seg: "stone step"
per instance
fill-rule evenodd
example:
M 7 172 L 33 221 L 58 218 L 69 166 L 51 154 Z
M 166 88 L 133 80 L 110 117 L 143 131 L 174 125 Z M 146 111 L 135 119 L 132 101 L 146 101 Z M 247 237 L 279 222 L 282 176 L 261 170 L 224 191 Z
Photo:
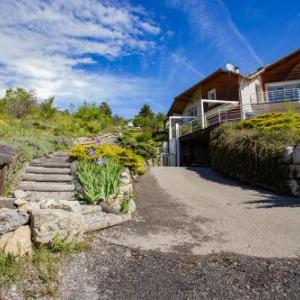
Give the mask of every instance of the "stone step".
M 51 168 L 70 168 L 71 164 L 71 163 L 64 162 L 50 161 L 51 162 L 43 161 L 33 161 L 29 163 L 29 166 L 35 166 Z
M 27 194 L 31 199 L 39 201 L 42 199 L 50 199 L 67 200 L 71 200 L 69 201 L 75 200 L 75 194 L 72 192 L 41 192 L 27 191 Z
M 57 164 L 66 163 L 70 163 L 70 162 L 69 158 L 65 159 L 67 158 L 61 159 L 48 158 L 45 158 L 41 159 L 36 159 L 31 161 L 30 163 L 34 164 L 45 163 L 52 163 Z
M 27 166 L 25 170 L 25 173 L 43 174 L 70 174 L 71 172 L 70 168 L 50 168 L 35 166 Z
M 71 182 L 72 180 L 72 176 L 67 174 L 62 174 L 64 175 L 58 174 L 39 174 L 29 173 L 25 173 L 22 177 L 22 181 L 28 181 L 47 182 Z
M 67 192 L 74 191 L 76 187 L 72 184 L 63 183 L 45 182 L 24 181 L 21 181 L 19 187 L 21 189 L 25 191 L 29 191 L 48 192 Z
M 107 228 L 123 223 L 127 221 L 132 220 L 132 216 L 129 214 L 119 215 L 97 212 L 99 213 L 85 215 L 85 231 L 86 233 L 104 229 Z

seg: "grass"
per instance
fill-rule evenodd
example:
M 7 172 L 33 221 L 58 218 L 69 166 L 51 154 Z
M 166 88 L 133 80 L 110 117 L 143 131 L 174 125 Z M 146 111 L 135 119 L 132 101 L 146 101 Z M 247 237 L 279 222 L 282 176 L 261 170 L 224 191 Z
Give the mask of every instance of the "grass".
M 43 246 L 35 247 L 33 254 L 32 259 L 24 258 L 16 258 L 15 256 L 8 254 L 0 254 L 0 288 L 2 289 L 11 285 L 11 284 L 15 284 L 23 293 L 26 298 L 34 298 L 54 295 L 57 291 L 57 287 L 59 282 L 62 266 L 70 256 L 76 253 L 87 250 L 88 246 L 86 242 L 71 242 L 61 239 L 57 235 L 49 247 Z
M 105 201 L 108 197 L 117 193 L 119 187 L 120 179 L 123 167 L 111 159 L 106 158 L 103 165 L 99 165 L 96 161 L 79 161 L 77 167 L 77 176 L 80 183 L 81 183 L 82 189 L 78 194 L 79 198 L 88 203 L 95 205 L 102 201 Z

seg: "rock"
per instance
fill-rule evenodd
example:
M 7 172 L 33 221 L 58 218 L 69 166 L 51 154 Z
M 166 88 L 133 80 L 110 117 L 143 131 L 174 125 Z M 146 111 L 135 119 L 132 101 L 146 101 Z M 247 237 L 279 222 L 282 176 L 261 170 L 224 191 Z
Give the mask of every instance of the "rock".
M 81 205 L 81 213 L 84 215 L 99 213 L 103 212 L 102 211 L 102 207 L 99 205 Z
M 133 191 L 132 186 L 131 184 L 126 184 L 128 185 L 120 185 L 119 189 L 119 193 L 126 194 L 131 193 Z
M 296 164 L 300 164 L 300 145 L 296 145 L 294 148 L 292 155 L 293 161 Z
M 0 234 L 2 234 L 13 231 L 20 226 L 27 224 L 29 220 L 29 216 L 27 213 L 23 212 L 19 212 L 16 210 L 4 208 L 0 209 Z
M 131 178 L 123 178 L 120 180 L 120 184 L 123 185 L 127 185 L 131 184 Z
M 81 212 L 81 206 L 79 202 L 77 201 L 60 200 L 56 199 L 43 199 L 40 203 L 40 208 L 43 209 L 60 209 L 72 212 Z
M 103 212 L 108 213 L 116 214 L 120 214 L 120 205 L 118 205 L 114 204 L 114 200 L 112 203 L 102 202 L 100 204 L 102 208 Z
M 40 209 L 40 204 L 35 202 L 27 202 L 27 204 L 20 206 L 18 209 L 19 212 L 26 212 L 28 213 L 34 210 L 36 210 Z
M 28 226 L 22 226 L 18 228 L 13 232 L 10 232 L 5 234 L 0 237 L 0 250 L 7 254 L 11 254 L 18 257 L 31 256 L 32 254 L 31 232 L 30 227 Z
M 86 217 L 85 222 L 85 232 L 91 232 L 111 227 L 122 223 L 132 219 L 131 215 L 127 214 L 128 215 L 124 215 L 106 214 L 102 213 L 102 215 L 95 215 Z
M 130 199 L 128 207 L 128 212 L 126 213 L 130 213 L 130 214 L 136 211 L 136 205 L 134 200 L 132 199 Z
M 131 177 L 130 172 L 128 168 L 125 168 L 121 174 L 121 178 L 130 178 Z
M 15 198 L 20 199 L 22 199 L 27 197 L 27 193 L 25 191 L 21 190 L 18 190 L 14 191 L 14 194 Z
M 0 198 L 0 208 L 5 208 L 14 209 L 15 207 L 14 203 L 16 199 L 15 198 L 1 197 Z
M 64 210 L 56 209 L 42 209 L 38 210 L 34 210 L 30 213 L 31 217 L 31 227 L 32 231 L 33 241 L 39 244 L 48 244 L 52 241 L 55 236 L 59 236 L 61 238 L 69 240 L 80 240 L 84 232 L 84 217 L 80 214 L 76 212 L 72 212 Z
M 28 201 L 27 201 L 23 198 L 17 198 L 14 202 L 15 206 L 20 207 L 28 203 Z
M 286 147 L 283 153 L 282 160 L 282 162 L 287 164 L 292 163 L 293 159 L 293 151 L 294 147 L 293 146 L 289 146 L 287 147 Z
M 292 195 L 296 196 L 300 196 L 300 188 L 298 183 L 297 180 L 293 179 L 289 179 L 291 180 L 288 180 L 287 184 L 289 187 L 292 194 Z

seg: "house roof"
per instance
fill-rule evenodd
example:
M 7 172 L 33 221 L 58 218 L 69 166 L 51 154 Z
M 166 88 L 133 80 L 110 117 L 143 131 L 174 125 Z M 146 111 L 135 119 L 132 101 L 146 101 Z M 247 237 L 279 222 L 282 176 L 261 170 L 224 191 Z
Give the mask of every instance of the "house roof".
M 204 78 L 180 94 L 175 97 L 173 102 L 167 114 L 169 116 L 174 112 L 180 112 L 183 107 L 187 104 L 189 100 L 198 88 L 205 83 L 221 73 L 231 74 L 232 75 L 240 78 L 244 77 L 241 74 L 219 68 L 208 76 Z
M 238 73 L 225 70 L 221 68 L 218 69 L 186 90 L 182 93 L 175 97 L 173 102 L 168 112 L 168 116 L 175 112 L 180 113 L 185 106 L 188 102 L 190 98 L 199 87 L 206 82 L 210 80 L 220 73 L 226 73 L 231 74 L 240 78 L 251 80 L 263 73 L 284 62 L 295 56 L 300 55 L 300 47 L 294 51 L 274 62 L 261 67 L 254 72 L 248 75 L 249 76 L 244 76 Z
M 300 48 L 299 48 L 294 51 L 283 57 L 270 64 L 265 65 L 265 66 L 258 69 L 254 72 L 248 75 L 248 78 L 251 79 L 255 78 L 256 77 L 262 73 L 275 67 L 278 65 L 283 63 L 291 58 L 295 56 L 300 55 Z

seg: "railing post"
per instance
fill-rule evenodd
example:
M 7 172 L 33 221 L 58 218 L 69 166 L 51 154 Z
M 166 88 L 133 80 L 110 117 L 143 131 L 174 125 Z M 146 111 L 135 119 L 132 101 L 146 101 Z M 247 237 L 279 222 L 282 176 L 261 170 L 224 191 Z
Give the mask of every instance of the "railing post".
M 219 123 L 221 123 L 221 120 L 220 109 L 218 109 L 218 115 Z

